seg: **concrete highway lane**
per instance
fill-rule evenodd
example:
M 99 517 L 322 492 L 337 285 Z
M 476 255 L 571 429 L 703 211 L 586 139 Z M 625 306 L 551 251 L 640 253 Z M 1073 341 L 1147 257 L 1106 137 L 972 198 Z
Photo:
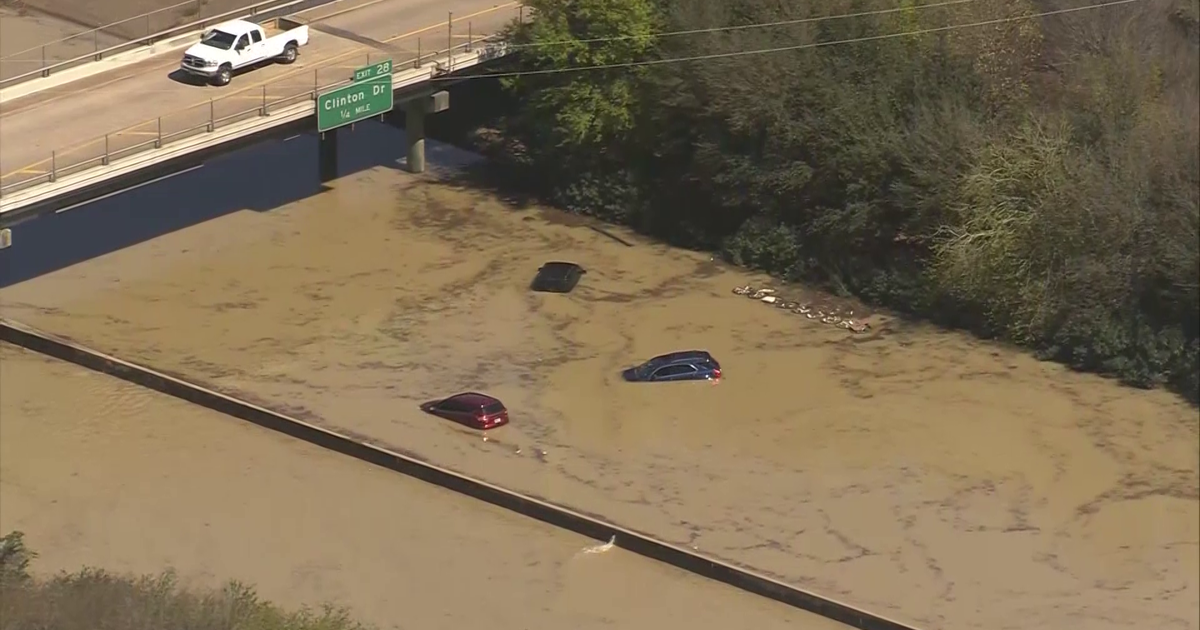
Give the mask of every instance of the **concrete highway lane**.
M 50 172 L 52 165 L 60 171 L 77 164 L 97 165 L 105 154 L 119 158 L 156 141 L 161 136 L 168 139 L 187 132 L 200 133 L 210 118 L 222 119 L 266 105 L 287 106 L 315 87 L 349 79 L 354 69 L 390 57 L 397 64 L 416 59 L 418 47 L 423 53 L 445 49 L 451 40 L 456 44 L 496 31 L 518 16 L 518 3 L 492 0 L 361 0 L 354 4 L 340 3 L 309 11 L 300 16 L 310 22 L 311 38 L 295 65 L 268 65 L 242 73 L 224 89 L 178 79 L 176 72 L 182 53 L 177 51 L 7 103 L 0 112 L 0 182 L 6 185 Z M 452 12 L 454 22 L 452 30 L 447 25 Z

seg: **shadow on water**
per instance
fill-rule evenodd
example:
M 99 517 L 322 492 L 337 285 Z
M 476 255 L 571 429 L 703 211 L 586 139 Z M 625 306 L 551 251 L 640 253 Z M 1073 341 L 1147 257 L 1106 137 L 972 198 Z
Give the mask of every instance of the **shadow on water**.
M 268 141 L 206 161 L 203 165 L 56 213 L 44 215 L 14 226 L 12 246 L 0 252 L 0 289 L 183 229 L 242 210 L 265 212 L 329 190 L 318 180 L 318 135 L 307 133 L 290 138 Z M 404 132 L 390 125 L 370 121 L 339 130 L 339 177 L 380 166 L 403 168 Z M 429 162 L 437 162 L 437 151 L 429 151 Z

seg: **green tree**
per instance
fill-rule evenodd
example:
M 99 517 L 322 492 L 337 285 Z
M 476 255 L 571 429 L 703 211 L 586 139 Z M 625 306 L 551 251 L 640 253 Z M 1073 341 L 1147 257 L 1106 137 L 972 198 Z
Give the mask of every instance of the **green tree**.
M 1200 397 L 1200 22 L 1200 0 L 1166 0 L 1032 19 L 1039 12 L 1078 5 L 1067 0 L 1002 0 L 930 8 L 930 0 L 904 0 L 894 13 L 843 17 L 884 8 L 877 0 L 828 0 L 820 3 L 768 0 L 536 0 L 535 21 L 514 32 L 524 50 L 521 69 L 535 72 L 507 83 L 516 111 L 499 127 L 526 154 L 525 171 L 550 201 L 569 210 L 626 222 L 671 242 L 722 250 L 728 259 L 791 279 L 813 281 L 880 303 L 1018 342 L 1078 368 L 1114 374 L 1142 386 L 1168 381 L 1191 397 Z M 726 58 L 574 73 L 574 67 L 723 54 Z M 981 21 L 985 25 L 900 38 L 875 37 Z M 789 49 L 765 54 L 741 54 L 752 50 Z M 805 44 L 858 41 L 819 47 Z
M 646 60 L 654 48 L 654 34 L 658 23 L 655 7 L 651 0 L 531 0 L 527 3 L 535 19 L 512 29 L 512 42 L 519 47 L 523 62 L 530 71 L 554 71 L 597 66 L 616 66 L 606 69 L 573 72 L 568 76 L 535 74 L 507 79 L 507 87 L 521 95 L 527 108 L 520 115 L 531 136 L 550 148 L 579 148 L 599 145 L 628 133 L 633 128 L 640 69 L 620 66 Z

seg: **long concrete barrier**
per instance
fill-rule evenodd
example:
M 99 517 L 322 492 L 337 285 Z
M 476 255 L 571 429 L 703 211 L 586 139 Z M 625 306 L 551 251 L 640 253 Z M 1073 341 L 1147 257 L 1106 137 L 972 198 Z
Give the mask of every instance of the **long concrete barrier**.
M 864 630 L 918 630 L 913 626 L 868 612 L 831 598 L 797 588 L 746 569 L 716 560 L 615 524 L 469 477 L 424 461 L 414 454 L 393 452 L 235 398 L 198 384 L 108 355 L 68 340 L 10 320 L 0 320 L 0 340 L 130 382 L 258 425 L 351 457 L 386 468 L 599 541 L 613 540 L 615 545 L 629 551 L 788 605 Z

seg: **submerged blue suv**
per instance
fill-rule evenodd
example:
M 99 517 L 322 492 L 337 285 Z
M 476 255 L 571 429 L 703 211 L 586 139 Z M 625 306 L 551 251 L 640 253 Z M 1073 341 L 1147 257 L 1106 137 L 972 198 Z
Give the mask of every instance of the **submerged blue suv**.
M 710 380 L 715 381 L 721 379 L 721 368 L 717 360 L 706 351 L 694 350 L 666 354 L 655 357 L 638 366 L 624 370 L 621 376 L 628 382 L 652 382 L 694 380 Z

